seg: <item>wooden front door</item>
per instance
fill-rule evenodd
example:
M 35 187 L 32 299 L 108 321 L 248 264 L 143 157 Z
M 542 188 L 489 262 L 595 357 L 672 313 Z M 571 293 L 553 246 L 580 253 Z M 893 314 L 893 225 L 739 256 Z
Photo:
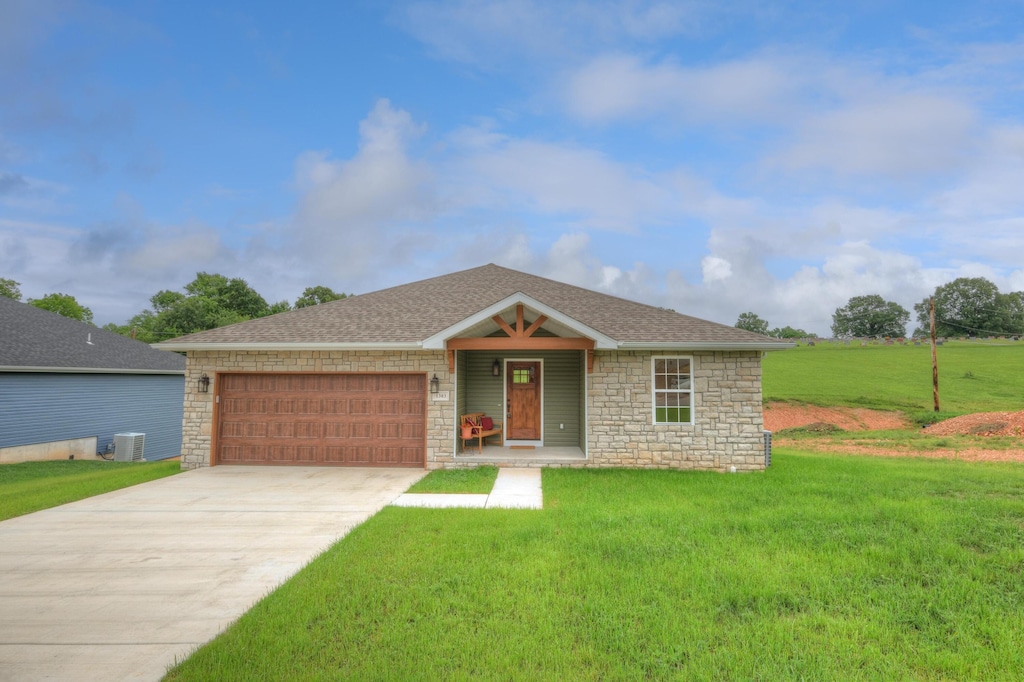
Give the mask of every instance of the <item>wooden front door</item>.
M 507 392 L 507 420 L 506 437 L 510 440 L 541 440 L 541 381 L 540 362 L 509 361 L 506 370 Z

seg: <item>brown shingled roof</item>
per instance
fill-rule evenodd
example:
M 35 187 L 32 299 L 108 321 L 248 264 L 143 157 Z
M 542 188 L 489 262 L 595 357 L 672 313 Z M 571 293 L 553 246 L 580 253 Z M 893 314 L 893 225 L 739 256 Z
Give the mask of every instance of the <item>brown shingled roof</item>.
M 416 344 L 515 294 L 522 293 L 623 344 L 739 344 L 761 349 L 784 348 L 790 344 L 743 330 L 490 264 L 454 273 L 198 333 L 156 344 L 160 348 L 183 350 L 195 345 L 300 344 Z

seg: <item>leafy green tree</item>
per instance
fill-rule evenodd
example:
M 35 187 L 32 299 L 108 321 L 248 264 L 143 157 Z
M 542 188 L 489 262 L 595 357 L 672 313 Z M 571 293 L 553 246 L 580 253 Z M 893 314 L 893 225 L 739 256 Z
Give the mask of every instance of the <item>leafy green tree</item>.
M 157 314 L 171 309 L 180 304 L 185 300 L 186 296 L 182 293 L 168 290 L 163 290 L 152 296 L 150 300 L 154 310 Z
M 336 300 L 347 298 L 347 295 L 343 293 L 338 293 L 325 286 L 315 286 L 313 287 L 307 287 L 302 294 L 296 301 L 294 307 L 297 309 L 317 305 Z
M 287 300 L 283 300 L 272 304 L 271 303 L 268 309 L 268 315 L 272 315 L 291 310 L 292 308 L 291 304 Z
M 193 281 L 183 286 L 184 292 L 161 290 L 150 298 L 151 308 L 138 313 L 125 325 L 112 325 L 112 331 L 149 343 L 236 323 L 291 309 L 286 300 L 271 305 L 244 280 L 239 278 L 229 278 L 219 274 L 200 272 Z
M 13 280 L 12 279 L 0 278 L 0 296 L 8 297 L 17 301 L 21 301 L 22 294 L 20 290 L 20 283 Z
M 735 325 L 736 328 L 743 329 L 755 333 L 767 336 L 769 333 L 768 322 L 752 312 L 745 312 L 740 314 Z
M 186 292 L 191 297 L 206 299 L 215 303 L 217 307 L 237 313 L 246 319 L 258 318 L 269 314 L 270 307 L 264 298 L 251 288 L 245 280 L 238 278 L 229 279 L 223 275 L 200 272 L 193 281 L 184 287 Z
M 1017 299 L 1001 297 L 996 285 L 988 280 L 980 278 L 960 278 L 936 288 L 934 295 L 935 306 L 936 332 L 939 336 L 958 336 L 1009 333 L 1022 330 L 1007 329 L 1006 325 L 1013 320 L 1013 314 L 1003 307 Z M 925 298 L 914 306 L 919 326 L 917 333 L 924 335 L 929 334 L 929 299 Z
M 816 336 L 801 329 L 792 328 L 790 325 L 782 328 L 775 328 L 770 331 L 768 335 L 775 338 L 785 339 L 802 338 L 807 338 Z
M 68 318 L 92 324 L 94 315 L 90 309 L 79 304 L 73 296 L 60 293 L 50 293 L 40 299 L 30 299 L 26 302 L 35 307 L 52 312 Z
M 1000 313 L 1000 330 L 1007 334 L 1024 334 L 1024 292 L 1012 292 L 1007 294 L 999 294 L 997 301 L 998 309 Z
M 867 295 L 851 297 L 846 306 L 836 309 L 833 315 L 833 322 L 831 328 L 834 337 L 876 337 L 880 336 L 903 337 L 906 333 L 906 325 L 910 318 L 910 313 L 897 303 L 885 300 L 879 295 Z

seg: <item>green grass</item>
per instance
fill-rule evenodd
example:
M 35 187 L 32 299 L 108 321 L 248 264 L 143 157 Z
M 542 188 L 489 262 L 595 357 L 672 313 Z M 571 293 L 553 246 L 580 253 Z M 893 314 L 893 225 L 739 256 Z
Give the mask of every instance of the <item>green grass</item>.
M 931 354 L 929 346 L 867 346 L 820 343 L 813 347 L 804 345 L 787 351 L 768 353 L 763 362 L 763 392 L 765 400 L 787 400 L 827 406 L 838 405 L 900 411 L 916 421 L 926 423 L 965 413 L 995 411 L 1014 411 L 1024 409 L 1024 342 L 1006 342 L 1002 345 L 974 342 L 948 343 L 938 348 L 939 383 L 941 412 L 937 415 L 933 412 Z
M 528 679 L 616 680 L 621 679 L 1024 679 L 1024 467 L 1012 464 L 971 465 L 949 461 L 816 456 L 778 451 L 771 469 L 757 475 L 625 470 L 544 470 L 544 511 L 388 508 L 355 530 L 169 674 L 171 680 L 397 679 L 505 680 Z
M 825 432 L 803 427 L 798 427 L 775 432 L 778 438 L 793 439 L 793 447 L 801 447 L 801 441 L 814 440 L 816 451 L 827 450 L 830 444 L 853 445 L 878 448 L 885 450 L 906 449 L 909 456 L 918 451 L 947 450 L 953 452 L 972 449 L 1021 451 L 1022 443 L 1020 437 L 1006 436 L 951 435 L 934 435 L 918 428 L 902 430 L 842 431 Z
M 59 460 L 0 465 L 0 520 L 7 519 L 174 474 L 180 472 L 180 461 L 169 461 L 146 463 L 135 463 L 100 461 Z
M 434 470 L 411 487 L 407 492 L 414 493 L 456 493 L 487 494 L 491 492 L 498 473 L 498 466 L 480 466 L 475 468 L 440 470 Z

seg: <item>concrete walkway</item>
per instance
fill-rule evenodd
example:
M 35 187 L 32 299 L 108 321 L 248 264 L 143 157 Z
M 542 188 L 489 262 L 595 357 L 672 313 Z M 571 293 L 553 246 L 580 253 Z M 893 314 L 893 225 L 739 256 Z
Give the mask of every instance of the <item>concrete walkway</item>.
M 450 507 L 543 509 L 543 497 L 541 483 L 541 470 L 537 468 L 501 468 L 490 494 L 403 494 L 393 504 L 397 506 L 446 508 Z
M 256 602 L 358 524 L 389 503 L 425 474 L 424 470 L 223 466 L 196 470 L 0 523 L 0 680 L 159 680 L 168 666 L 220 632 Z

